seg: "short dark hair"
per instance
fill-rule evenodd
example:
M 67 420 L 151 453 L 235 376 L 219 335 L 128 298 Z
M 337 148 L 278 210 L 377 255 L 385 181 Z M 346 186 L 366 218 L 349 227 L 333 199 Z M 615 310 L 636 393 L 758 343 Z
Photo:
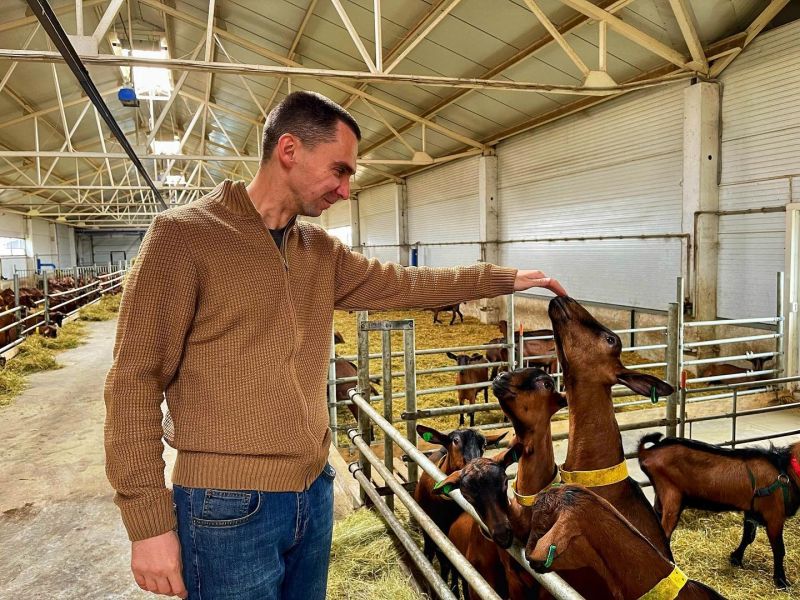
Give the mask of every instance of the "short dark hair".
M 296 91 L 285 97 L 268 115 L 265 124 L 262 148 L 262 161 L 268 161 L 281 136 L 287 133 L 297 136 L 306 146 L 313 147 L 320 143 L 334 141 L 336 134 L 337 123 L 341 121 L 351 129 L 359 142 L 361 138 L 360 129 L 354 118 L 342 107 L 323 95 L 308 91 Z

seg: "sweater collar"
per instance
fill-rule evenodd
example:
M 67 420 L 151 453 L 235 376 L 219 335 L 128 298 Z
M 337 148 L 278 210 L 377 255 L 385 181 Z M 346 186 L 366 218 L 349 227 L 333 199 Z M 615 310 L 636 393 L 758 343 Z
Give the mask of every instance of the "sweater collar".
M 262 222 L 261 216 L 256 209 L 248 193 L 245 182 L 226 179 L 215 188 L 212 193 L 225 208 L 238 216 L 255 218 Z M 284 229 L 287 231 L 292 228 L 297 219 L 297 214 L 289 220 Z

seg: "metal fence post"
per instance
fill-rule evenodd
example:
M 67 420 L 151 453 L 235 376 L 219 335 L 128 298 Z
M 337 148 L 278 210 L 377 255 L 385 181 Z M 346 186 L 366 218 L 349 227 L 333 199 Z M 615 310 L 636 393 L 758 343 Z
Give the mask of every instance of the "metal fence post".
M 22 310 L 20 307 L 20 294 L 19 275 L 15 272 L 13 276 L 14 302 L 17 309 L 15 314 L 18 328 L 17 337 L 22 337 L 22 332 L 24 329 L 22 319 Z
M 683 277 L 677 277 L 676 284 L 677 324 L 675 329 L 677 337 L 677 372 L 679 388 L 678 394 L 680 414 L 678 429 L 678 436 L 682 438 L 685 437 L 686 404 L 686 396 L 684 370 L 684 303 L 685 299 L 684 294 L 684 282 Z
M 50 312 L 49 308 L 50 304 L 49 293 L 49 287 L 47 275 L 43 271 L 43 283 L 44 305 L 44 313 L 45 325 L 50 325 Z
M 335 365 L 336 356 L 334 336 L 334 332 L 332 327 L 328 375 L 329 383 L 327 387 L 329 407 L 329 425 L 332 431 L 332 438 L 334 447 L 338 447 L 338 412 L 336 388 L 336 363 Z
M 358 355 L 357 359 L 358 377 L 358 390 L 368 403 L 370 401 L 369 360 L 369 331 L 362 326 L 368 321 L 368 315 L 366 311 L 358 311 L 357 316 L 358 338 Z M 372 438 L 369 418 L 364 411 L 358 410 L 358 425 L 360 434 L 367 444 L 371 444 Z M 371 465 L 362 454 L 358 460 L 362 471 L 367 479 L 371 479 Z M 362 503 L 366 503 L 368 499 L 366 492 L 362 489 L 360 495 Z
M 784 272 L 777 272 L 777 298 L 776 307 L 778 320 L 776 326 L 778 337 L 776 338 L 775 377 L 780 378 L 785 376 L 785 354 L 786 349 L 785 338 L 784 307 Z
M 678 339 L 678 329 L 680 321 L 678 315 L 679 307 L 678 303 L 670 303 L 669 307 L 667 328 L 666 369 L 666 381 L 676 390 L 667 399 L 666 403 L 667 435 L 673 437 L 676 435 L 677 427 L 677 409 L 678 389 L 680 381 L 679 371 L 679 361 L 678 354 L 679 350 Z
M 406 407 L 406 411 L 410 413 L 416 413 L 417 409 L 416 398 L 416 365 L 415 342 L 415 330 L 412 322 L 412 327 L 403 331 L 404 339 L 404 356 Z M 406 438 L 416 447 L 417 443 L 416 420 L 408 420 L 406 423 Z M 412 461 L 408 463 L 408 483 L 415 484 L 418 480 L 418 468 L 416 463 Z
M 738 404 L 738 389 L 733 387 L 732 406 L 731 433 L 731 448 L 735 449 L 736 445 L 736 432 L 737 426 Z
M 391 336 L 392 331 L 387 329 L 382 331 L 382 379 L 383 401 L 383 410 L 384 418 L 391 423 L 393 420 L 392 379 Z M 391 473 L 394 473 L 393 452 L 393 442 L 389 436 L 384 435 L 384 464 Z M 393 496 L 387 496 L 386 503 L 391 510 L 394 510 L 394 500 Z
M 515 298 L 513 293 L 508 295 L 507 310 L 507 314 L 506 319 L 507 323 L 506 332 L 506 343 L 510 345 L 507 349 L 508 363 L 508 370 L 513 371 L 516 357 L 515 350 L 514 332 L 515 330 Z

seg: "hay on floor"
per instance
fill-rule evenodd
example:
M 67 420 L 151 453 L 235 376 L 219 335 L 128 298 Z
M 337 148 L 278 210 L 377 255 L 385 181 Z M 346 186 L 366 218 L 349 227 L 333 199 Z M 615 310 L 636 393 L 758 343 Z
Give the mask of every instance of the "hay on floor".
M 121 294 L 105 295 L 98 301 L 93 304 L 84 307 L 80 309 L 79 316 L 80 320 L 87 321 L 105 321 L 113 319 L 117 317 L 121 300 Z
M 426 597 L 419 594 L 411 582 L 409 574 L 401 567 L 402 551 L 387 527 L 375 512 L 361 508 L 334 525 L 327 596 L 328 600 L 420 600 Z M 398 517 L 407 523 L 408 515 L 401 509 L 397 510 Z

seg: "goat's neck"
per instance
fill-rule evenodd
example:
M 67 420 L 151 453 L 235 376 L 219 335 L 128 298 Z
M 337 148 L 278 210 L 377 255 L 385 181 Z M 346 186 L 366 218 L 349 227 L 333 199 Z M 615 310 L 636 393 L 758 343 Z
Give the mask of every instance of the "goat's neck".
M 552 482 L 556 469 L 553 451 L 551 431 L 548 423 L 546 430 L 543 434 L 536 435 L 529 432 L 516 432 L 517 436 L 523 443 L 523 454 L 519 461 L 516 482 L 516 490 L 522 495 L 533 495 L 543 491 L 546 486 Z M 527 539 L 530 529 L 532 507 L 525 507 L 512 500 L 509 516 L 510 521 L 515 537 L 524 543 Z
M 566 382 L 566 389 L 569 406 L 569 435 L 567 456 L 564 466 L 564 470 L 592 470 L 610 467 L 622 462 L 624 458 L 622 443 L 618 425 L 614 413 L 610 386 L 593 383 L 584 383 L 574 380 Z
M 649 591 L 672 572 L 674 566 L 662 556 L 648 541 L 632 532 L 627 535 L 608 535 L 616 529 L 613 525 L 608 527 L 597 527 L 591 528 L 593 532 L 602 532 L 602 539 L 596 534 L 591 534 L 590 544 L 598 555 L 598 575 L 606 581 L 609 590 L 616 590 L 621 598 L 639 598 Z

